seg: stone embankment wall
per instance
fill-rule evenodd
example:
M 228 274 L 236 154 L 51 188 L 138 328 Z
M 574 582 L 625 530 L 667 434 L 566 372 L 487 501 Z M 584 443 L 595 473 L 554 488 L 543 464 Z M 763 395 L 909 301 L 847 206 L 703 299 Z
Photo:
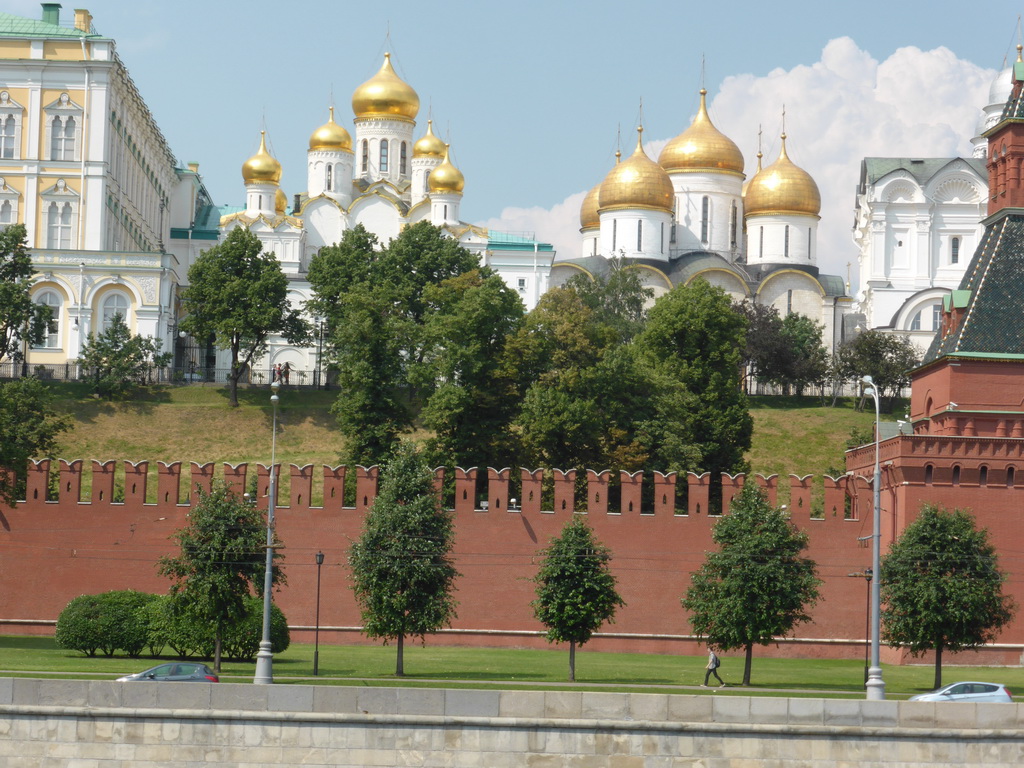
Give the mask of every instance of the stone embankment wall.
M 835 767 L 854 765 L 887 766 L 1018 766 L 1024 763 L 1024 735 L 1021 704 L 970 704 L 818 699 L 754 698 L 747 696 L 601 693 L 572 690 L 549 692 L 333 687 L 301 685 L 182 684 L 0 679 L 0 764 L 7 768 L 131 765 L 136 768 L 200 765 L 210 768 L 267 768 L 294 765 L 335 768 L 412 765 L 494 768 L 547 767 L 640 768 L 644 766 L 698 766 L 710 768 L 757 765 Z

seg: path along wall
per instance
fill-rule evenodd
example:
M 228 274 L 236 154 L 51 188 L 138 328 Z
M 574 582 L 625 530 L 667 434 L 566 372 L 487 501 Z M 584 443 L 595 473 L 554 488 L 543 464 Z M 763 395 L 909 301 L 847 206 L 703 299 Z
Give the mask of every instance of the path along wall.
M 215 684 L 168 685 L 164 684 L 0 679 L 0 762 L 5 768 L 70 767 L 89 765 L 246 767 L 307 766 L 451 766 L 511 768 L 573 765 L 582 768 L 638 768 L 649 765 L 722 767 L 755 765 L 836 767 L 856 765 L 887 766 L 1019 766 L 1024 760 L 1023 704 L 976 704 L 609 693 L 574 691 L 545 692 Z
M 700 653 L 679 601 L 709 549 L 715 516 L 708 516 L 710 476 L 689 474 L 682 484 L 674 474 L 621 474 L 613 484 L 611 472 L 528 471 L 456 469 L 452 485 L 457 537 L 458 616 L 451 629 L 430 638 L 430 643 L 534 647 L 547 646 L 530 608 L 540 551 L 576 510 L 585 511 L 598 536 L 614 553 L 612 564 L 626 605 L 587 649 L 677 653 Z M 0 633 L 50 634 L 61 610 L 72 597 L 121 588 L 165 594 L 169 583 L 155 572 L 159 556 L 176 552 L 170 535 L 186 525 L 192 488 L 222 480 L 239 492 L 250 487 L 249 466 L 159 463 L 151 473 L 148 463 L 62 461 L 54 465 L 55 493 L 48 460 L 30 467 L 25 501 L 0 512 Z M 367 642 L 359 633 L 359 613 L 349 588 L 346 555 L 378 490 L 379 468 L 290 466 L 282 479 L 287 490 L 278 497 L 276 520 L 288 583 L 275 597 L 290 622 L 295 641 L 311 640 L 316 609 L 317 551 L 325 553 L 321 574 L 320 642 Z M 867 626 L 867 584 L 860 575 L 870 563 L 871 515 L 848 501 L 854 477 L 828 478 L 756 476 L 774 503 L 787 504 L 794 523 L 810 533 L 809 556 L 818 563 L 822 598 L 796 637 L 756 651 L 760 655 L 862 658 Z M 1024 633 L 1020 619 L 986 656 L 991 663 L 1019 663 Z M 260 506 L 266 506 L 270 469 L 258 465 L 255 483 Z M 723 477 L 724 508 L 744 483 L 744 476 Z M 889 650 L 883 661 L 901 658 Z M 445 473 L 437 471 L 439 493 Z

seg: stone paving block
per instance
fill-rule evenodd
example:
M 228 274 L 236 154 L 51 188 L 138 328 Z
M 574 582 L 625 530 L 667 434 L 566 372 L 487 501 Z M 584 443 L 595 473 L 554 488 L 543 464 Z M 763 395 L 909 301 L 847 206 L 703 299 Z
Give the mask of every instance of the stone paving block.
M 713 705 L 713 713 L 712 718 L 714 722 L 725 723 L 735 722 L 744 723 L 751 722 L 751 701 L 749 697 L 718 696 L 712 697 Z
M 668 719 L 668 708 L 669 696 L 665 694 L 634 694 L 630 696 L 628 716 L 634 720 L 662 722 Z
M 14 700 L 14 678 L 0 678 L 0 704 L 12 704 Z
M 999 729 L 1006 728 L 1020 728 L 1024 720 L 1024 704 L 1016 703 L 1011 704 L 1005 703 L 976 703 L 976 727 Z
M 313 711 L 313 701 L 315 686 L 301 685 L 274 685 L 268 687 L 267 696 L 267 710 L 273 712 L 279 711 L 308 713 Z
M 538 691 L 505 691 L 499 693 L 499 709 L 498 716 L 518 718 L 535 717 L 543 716 L 545 704 L 545 693 Z
M 789 714 L 789 699 L 781 697 L 749 697 L 749 721 L 759 723 L 783 724 L 787 722 Z
M 790 724 L 811 725 L 819 725 L 824 723 L 824 699 L 809 699 L 797 698 L 788 700 L 788 711 L 787 720 Z
M 544 717 L 559 718 L 573 718 L 580 717 L 582 709 L 582 696 L 581 692 L 565 691 L 549 691 L 545 693 Z
M 497 691 L 477 690 L 461 690 L 449 689 L 444 692 L 443 711 L 445 715 L 455 717 L 498 717 L 501 707 L 501 693 Z
M 712 721 L 714 699 L 710 696 L 680 695 L 670 696 L 668 705 L 669 709 L 668 717 L 669 721 L 704 723 Z
M 407 689 L 398 689 L 396 704 L 398 714 L 438 714 L 444 710 L 445 692 L 439 689 L 429 689 L 409 688 Z
M 268 708 L 268 700 L 271 690 L 276 686 L 270 685 L 238 684 L 219 684 L 209 684 L 210 705 L 215 708 L 219 709 L 266 712 Z M 181 687 L 198 688 L 204 684 L 195 683 L 181 686 Z M 175 706 L 189 707 L 186 702 Z M 198 695 L 199 691 L 189 691 Z
M 108 681 L 89 681 L 86 683 L 87 689 L 87 694 L 86 694 L 88 705 L 94 707 L 121 707 L 122 692 L 126 684 Z
M 893 727 L 898 724 L 899 712 L 899 703 L 895 701 L 866 701 L 859 701 L 861 712 L 861 724 L 868 727 Z
M 398 710 L 398 694 L 400 689 L 394 688 L 358 688 L 357 707 L 358 711 L 370 714 L 396 714 Z
M 582 692 L 581 703 L 581 713 L 583 717 L 619 719 L 627 719 L 629 715 L 629 694 L 619 693 Z
M 861 700 L 823 700 L 823 724 L 829 726 L 860 726 L 862 717 Z
M 328 713 L 353 713 L 358 712 L 358 697 L 360 689 L 352 687 L 326 686 L 313 686 L 313 711 Z

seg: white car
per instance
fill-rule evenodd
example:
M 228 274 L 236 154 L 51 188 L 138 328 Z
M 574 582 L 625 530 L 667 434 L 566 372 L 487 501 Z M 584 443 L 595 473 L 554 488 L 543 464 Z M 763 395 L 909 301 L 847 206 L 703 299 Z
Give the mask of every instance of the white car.
M 979 682 L 957 682 L 929 693 L 912 696 L 909 700 L 914 701 L 930 701 L 934 702 L 943 701 L 976 702 L 1013 702 L 1011 692 L 1002 684 Z

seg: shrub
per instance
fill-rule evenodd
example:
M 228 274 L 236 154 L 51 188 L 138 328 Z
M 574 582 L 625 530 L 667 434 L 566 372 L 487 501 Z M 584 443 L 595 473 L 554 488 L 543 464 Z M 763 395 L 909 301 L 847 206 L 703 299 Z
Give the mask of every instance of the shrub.
M 66 649 L 79 651 L 90 657 L 95 656 L 98 649 L 103 646 L 103 631 L 101 620 L 104 606 L 98 595 L 82 595 L 71 600 L 58 617 L 55 634 L 55 641 L 58 647 Z
M 80 651 L 89 656 L 95 656 L 98 650 L 107 656 L 113 656 L 118 649 L 131 657 L 138 657 L 149 642 L 148 616 L 145 611 L 145 606 L 154 600 L 155 596 L 131 590 L 109 592 L 98 595 L 83 595 L 70 601 L 58 618 L 55 640 L 59 647 Z

